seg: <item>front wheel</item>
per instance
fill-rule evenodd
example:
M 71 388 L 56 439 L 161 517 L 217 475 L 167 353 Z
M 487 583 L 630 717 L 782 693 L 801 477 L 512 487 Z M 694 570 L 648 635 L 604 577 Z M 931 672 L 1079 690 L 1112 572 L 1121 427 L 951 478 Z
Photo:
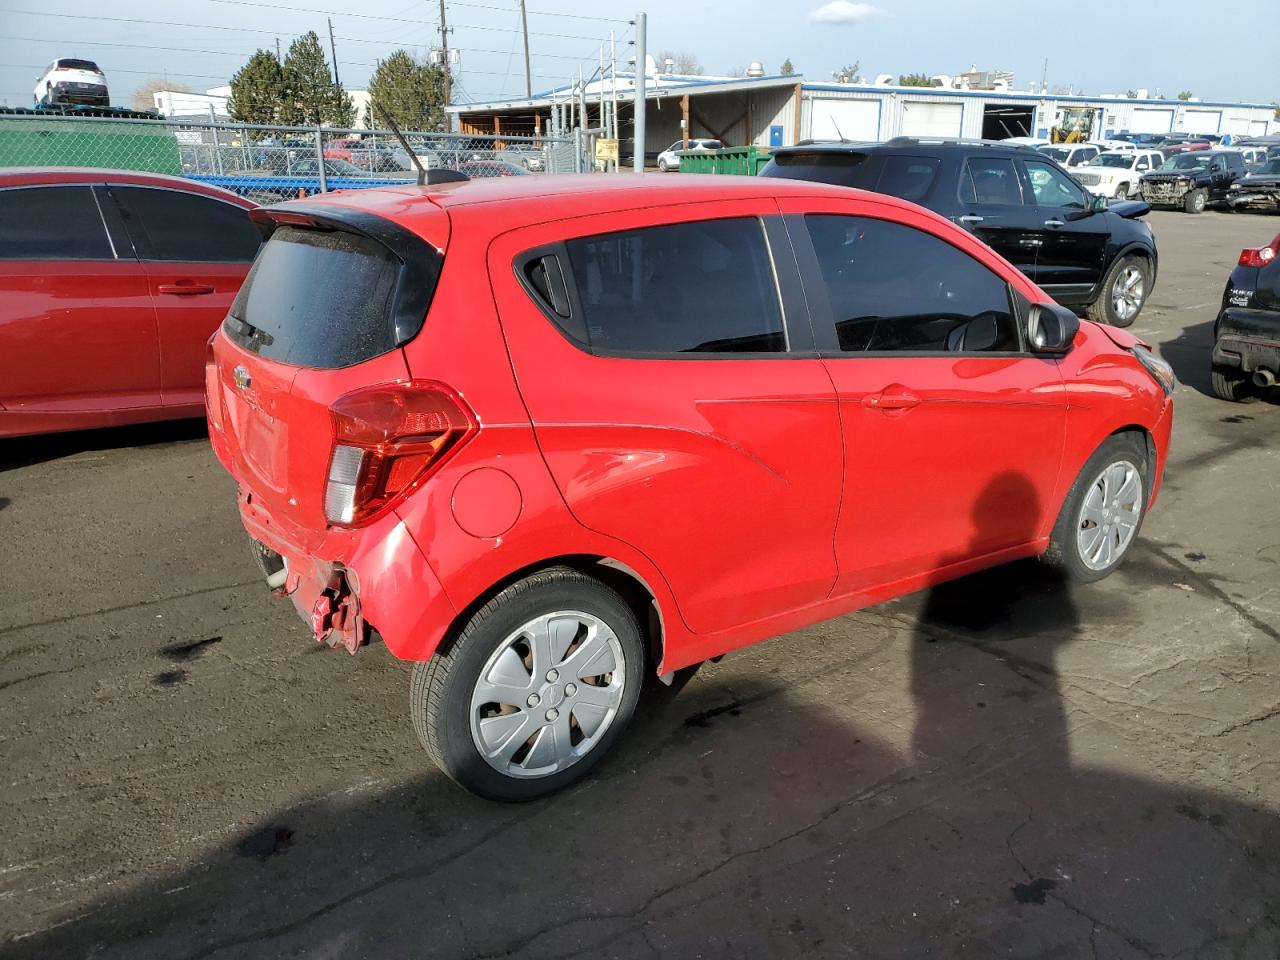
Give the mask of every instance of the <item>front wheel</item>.
M 1135 433 L 1121 433 L 1109 437 L 1087 461 L 1070 490 L 1051 534 L 1050 544 L 1042 559 L 1076 581 L 1093 582 L 1106 577 L 1120 564 L 1140 530 L 1149 494 L 1149 469 L 1144 439 Z
M 1199 214 L 1204 212 L 1207 204 L 1207 195 L 1205 190 L 1201 189 L 1197 189 L 1189 192 L 1184 199 L 1184 208 L 1185 212 L 1193 214 Z
M 1117 188 L 1115 194 L 1115 199 L 1120 200 L 1126 200 L 1129 193 L 1129 184 L 1125 183 L 1121 183 Z
M 436 764 L 462 787 L 491 800 L 526 801 L 553 792 L 585 776 L 610 748 L 633 714 L 643 679 L 645 658 L 640 629 L 633 612 L 618 594 L 600 581 L 568 568 L 552 568 L 509 586 L 473 615 L 449 649 L 414 667 L 409 705 L 416 733 Z
M 1145 303 L 1149 288 L 1149 270 L 1146 260 L 1137 256 L 1126 256 L 1116 261 L 1106 273 L 1102 286 L 1102 293 L 1096 301 L 1086 307 L 1087 316 L 1095 322 L 1116 327 L 1128 327 L 1135 321 Z

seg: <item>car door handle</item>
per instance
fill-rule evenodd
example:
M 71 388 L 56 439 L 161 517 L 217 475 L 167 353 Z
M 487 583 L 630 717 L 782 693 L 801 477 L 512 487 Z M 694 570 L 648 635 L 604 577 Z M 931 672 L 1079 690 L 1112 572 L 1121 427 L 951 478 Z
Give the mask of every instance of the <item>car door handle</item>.
M 1044 222 L 1045 227 L 1061 227 L 1065 225 L 1063 220 L 1057 219 L 1049 219 Z
M 216 290 L 212 284 L 190 283 L 167 283 L 158 285 L 157 291 L 162 294 L 185 295 L 184 296 L 210 294 Z
M 958 222 L 964 224 L 974 224 L 983 222 L 985 218 L 977 215 L 965 215 L 958 218 Z
M 920 404 L 920 399 L 912 394 L 899 392 L 889 393 L 881 392 L 864 397 L 862 404 L 872 409 L 885 410 L 905 410 L 913 408 Z

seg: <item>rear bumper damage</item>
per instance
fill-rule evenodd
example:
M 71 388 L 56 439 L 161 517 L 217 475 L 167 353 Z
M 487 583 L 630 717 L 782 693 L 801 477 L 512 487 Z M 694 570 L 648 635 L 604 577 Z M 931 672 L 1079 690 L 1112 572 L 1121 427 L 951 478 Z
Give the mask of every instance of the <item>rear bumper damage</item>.
M 1229 308 L 1224 310 L 1218 321 L 1216 338 L 1212 356 L 1212 363 L 1218 367 L 1239 369 L 1251 375 L 1263 369 L 1280 375 L 1280 313 L 1246 308 Z
M 288 597 L 316 640 L 335 648 L 341 646 L 353 654 L 377 634 L 396 657 L 408 660 L 427 660 L 457 614 L 429 564 L 399 517 L 393 513 L 358 531 L 333 531 L 319 547 L 309 552 L 294 545 L 302 538 L 294 538 L 255 501 L 251 493 L 241 488 L 238 498 L 242 521 L 252 541 L 269 588 L 277 596 Z

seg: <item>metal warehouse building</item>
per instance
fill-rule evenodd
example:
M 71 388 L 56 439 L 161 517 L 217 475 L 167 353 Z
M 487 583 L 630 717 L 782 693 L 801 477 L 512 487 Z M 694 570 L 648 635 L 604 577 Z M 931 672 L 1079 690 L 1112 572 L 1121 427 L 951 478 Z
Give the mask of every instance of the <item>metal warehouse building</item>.
M 1280 123 L 1271 104 L 1042 95 L 1027 92 L 812 83 L 794 76 L 718 79 L 657 74 L 648 80 L 645 151 L 651 156 L 681 138 L 686 127 L 690 137 L 714 137 L 730 145 L 789 145 L 806 138 L 881 141 L 900 136 L 991 138 L 1026 136 L 1047 137 L 1066 111 L 1092 110 L 1095 130 L 1107 137 L 1120 132 L 1219 134 L 1259 136 L 1280 132 Z M 565 87 L 530 99 L 449 106 L 463 133 L 529 135 L 546 132 L 552 110 L 575 99 L 573 88 Z M 594 125 L 600 99 L 615 95 L 608 80 L 586 85 L 575 101 Z M 633 79 L 619 75 L 616 92 L 623 134 L 632 129 Z

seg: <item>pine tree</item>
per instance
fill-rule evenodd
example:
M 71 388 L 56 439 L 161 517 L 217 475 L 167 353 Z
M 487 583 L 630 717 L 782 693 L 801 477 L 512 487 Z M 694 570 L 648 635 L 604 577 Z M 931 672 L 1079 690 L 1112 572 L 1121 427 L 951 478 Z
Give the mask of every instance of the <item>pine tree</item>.
M 784 76 L 791 76 L 795 74 L 795 69 L 790 58 L 786 58 L 781 66 L 780 70 L 780 74 Z
M 284 122 L 291 124 L 318 125 L 333 113 L 336 105 L 335 88 L 330 69 L 318 36 L 313 30 L 293 40 L 284 61 L 283 70 L 287 92 L 282 111 Z
M 350 95 L 345 90 L 341 84 L 335 84 L 333 90 L 331 103 L 325 112 L 325 121 L 331 126 L 342 129 L 350 129 L 355 127 L 357 119 L 355 106 Z
M 260 48 L 233 77 L 230 82 L 231 94 L 228 104 L 228 111 L 232 118 L 245 123 L 268 124 L 280 122 L 285 93 L 283 71 L 274 53 Z
M 401 130 L 420 132 L 444 129 L 443 94 L 443 74 L 440 68 L 420 63 L 404 50 L 397 50 L 378 63 L 369 84 L 370 99 L 387 113 Z M 382 127 L 386 123 L 383 118 L 375 109 L 371 126 Z

